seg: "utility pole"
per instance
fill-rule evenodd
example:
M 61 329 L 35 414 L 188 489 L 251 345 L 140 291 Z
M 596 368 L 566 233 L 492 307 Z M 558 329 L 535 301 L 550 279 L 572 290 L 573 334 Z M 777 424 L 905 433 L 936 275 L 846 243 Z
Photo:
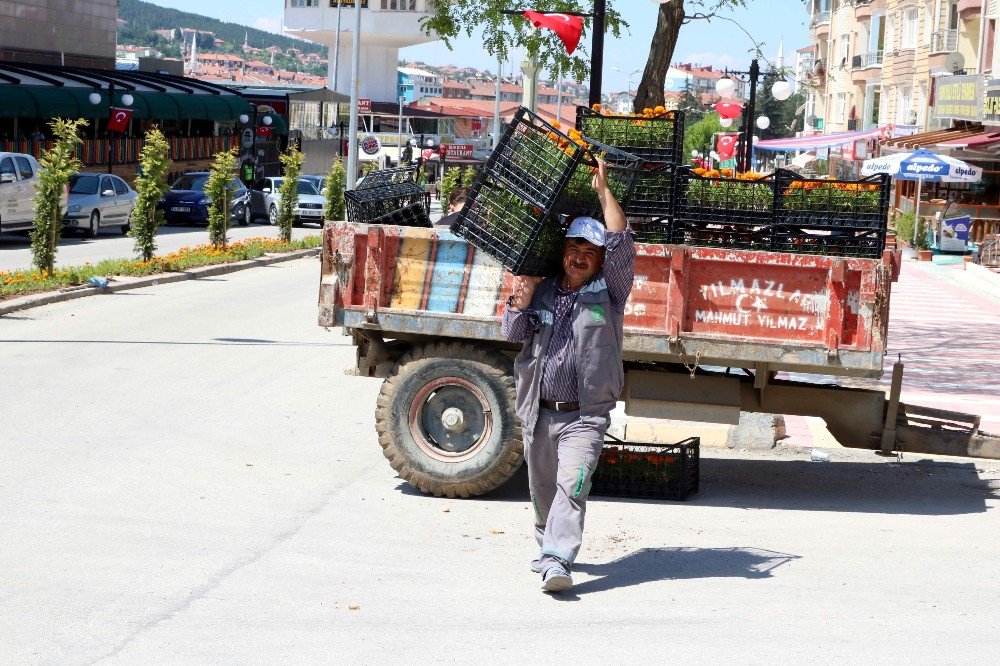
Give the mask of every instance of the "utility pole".
M 361 2 L 356 0 L 355 4 L 353 53 L 351 89 L 351 102 L 349 126 L 348 162 L 347 169 L 346 189 L 353 190 L 356 184 L 358 167 L 358 121 L 360 50 Z
M 606 26 L 606 0 L 595 0 L 593 16 L 592 56 L 589 101 L 591 108 L 601 102 L 601 93 L 603 77 L 604 46 Z
M 500 104 L 501 90 L 502 68 L 502 60 L 498 59 L 498 68 L 496 80 L 496 88 L 494 108 L 494 128 L 492 145 L 495 150 L 498 147 L 500 139 Z

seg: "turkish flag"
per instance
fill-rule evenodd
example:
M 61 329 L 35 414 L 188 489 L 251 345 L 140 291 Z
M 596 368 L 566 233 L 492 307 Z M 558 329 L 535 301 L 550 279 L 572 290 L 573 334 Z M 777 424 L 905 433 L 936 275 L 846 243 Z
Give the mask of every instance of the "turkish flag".
M 266 139 L 270 136 L 272 129 L 271 127 L 262 125 L 257 128 L 257 135 Z
M 730 134 L 723 134 L 718 137 L 716 151 L 718 153 L 720 161 L 728 160 L 733 158 L 736 145 L 736 135 Z
M 547 28 L 553 30 L 558 36 L 566 47 L 568 54 L 572 54 L 578 46 L 582 33 L 584 24 L 583 17 L 557 13 L 541 13 L 533 11 L 526 11 L 522 14 L 537 28 Z
M 111 112 L 111 116 L 108 122 L 108 130 L 121 133 L 126 131 L 133 112 L 129 109 L 112 108 Z

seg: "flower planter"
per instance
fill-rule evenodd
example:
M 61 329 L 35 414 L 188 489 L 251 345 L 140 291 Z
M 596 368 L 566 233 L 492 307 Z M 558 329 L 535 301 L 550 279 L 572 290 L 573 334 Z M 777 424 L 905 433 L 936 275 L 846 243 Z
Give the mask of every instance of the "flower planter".
M 699 490 L 699 459 L 700 439 L 696 437 L 671 445 L 644 443 L 625 443 L 607 434 L 605 445 L 592 478 L 591 495 L 607 495 L 654 499 L 683 500 Z
M 921 249 L 917 251 L 917 257 L 919 261 L 923 261 L 930 262 L 933 260 L 933 251 L 928 249 Z
M 684 117 L 682 111 L 670 111 L 661 108 L 658 113 L 627 115 L 608 115 L 583 107 L 577 107 L 577 129 L 588 138 L 635 155 L 645 161 L 666 165 L 674 165 L 679 164 L 684 132 Z

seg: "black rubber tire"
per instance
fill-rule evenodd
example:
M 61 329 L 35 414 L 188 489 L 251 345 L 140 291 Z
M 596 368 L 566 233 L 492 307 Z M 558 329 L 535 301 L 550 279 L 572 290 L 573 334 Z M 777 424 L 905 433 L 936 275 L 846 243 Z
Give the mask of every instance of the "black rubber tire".
M 249 203 L 247 203 L 244 208 L 244 210 L 240 226 L 248 226 L 253 223 L 254 218 L 251 207 Z
M 276 206 L 272 204 L 269 209 L 269 214 L 268 218 L 269 220 L 269 224 L 272 226 L 278 225 L 277 216 L 278 215 Z
M 100 214 L 97 210 L 93 210 L 89 219 L 88 226 L 84 231 L 84 237 L 90 239 L 96 238 L 98 234 L 100 225 Z
M 502 486 L 523 464 L 523 443 L 520 424 L 515 414 L 515 389 L 512 361 L 499 352 L 484 346 L 465 343 L 435 343 L 416 347 L 399 359 L 383 383 L 377 402 L 376 427 L 384 454 L 398 474 L 411 485 L 425 493 L 437 496 L 467 497 L 483 494 Z M 432 457 L 417 443 L 409 426 L 410 409 L 421 389 L 434 380 L 451 377 L 469 382 L 481 392 L 489 404 L 492 417 L 490 434 L 476 453 L 466 460 L 446 462 Z

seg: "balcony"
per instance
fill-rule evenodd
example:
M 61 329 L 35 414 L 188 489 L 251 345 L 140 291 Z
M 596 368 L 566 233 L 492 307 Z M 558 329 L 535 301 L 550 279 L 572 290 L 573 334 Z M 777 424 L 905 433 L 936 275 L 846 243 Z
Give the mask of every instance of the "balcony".
M 947 29 L 934 32 L 931 36 L 931 53 L 949 53 L 958 49 L 958 29 Z
M 877 50 L 854 56 L 852 60 L 852 69 L 857 70 L 870 68 L 883 65 L 883 50 Z
M 812 19 L 810 23 L 810 29 L 812 29 L 825 24 L 829 24 L 831 21 L 831 11 L 823 11 L 815 14 Z

